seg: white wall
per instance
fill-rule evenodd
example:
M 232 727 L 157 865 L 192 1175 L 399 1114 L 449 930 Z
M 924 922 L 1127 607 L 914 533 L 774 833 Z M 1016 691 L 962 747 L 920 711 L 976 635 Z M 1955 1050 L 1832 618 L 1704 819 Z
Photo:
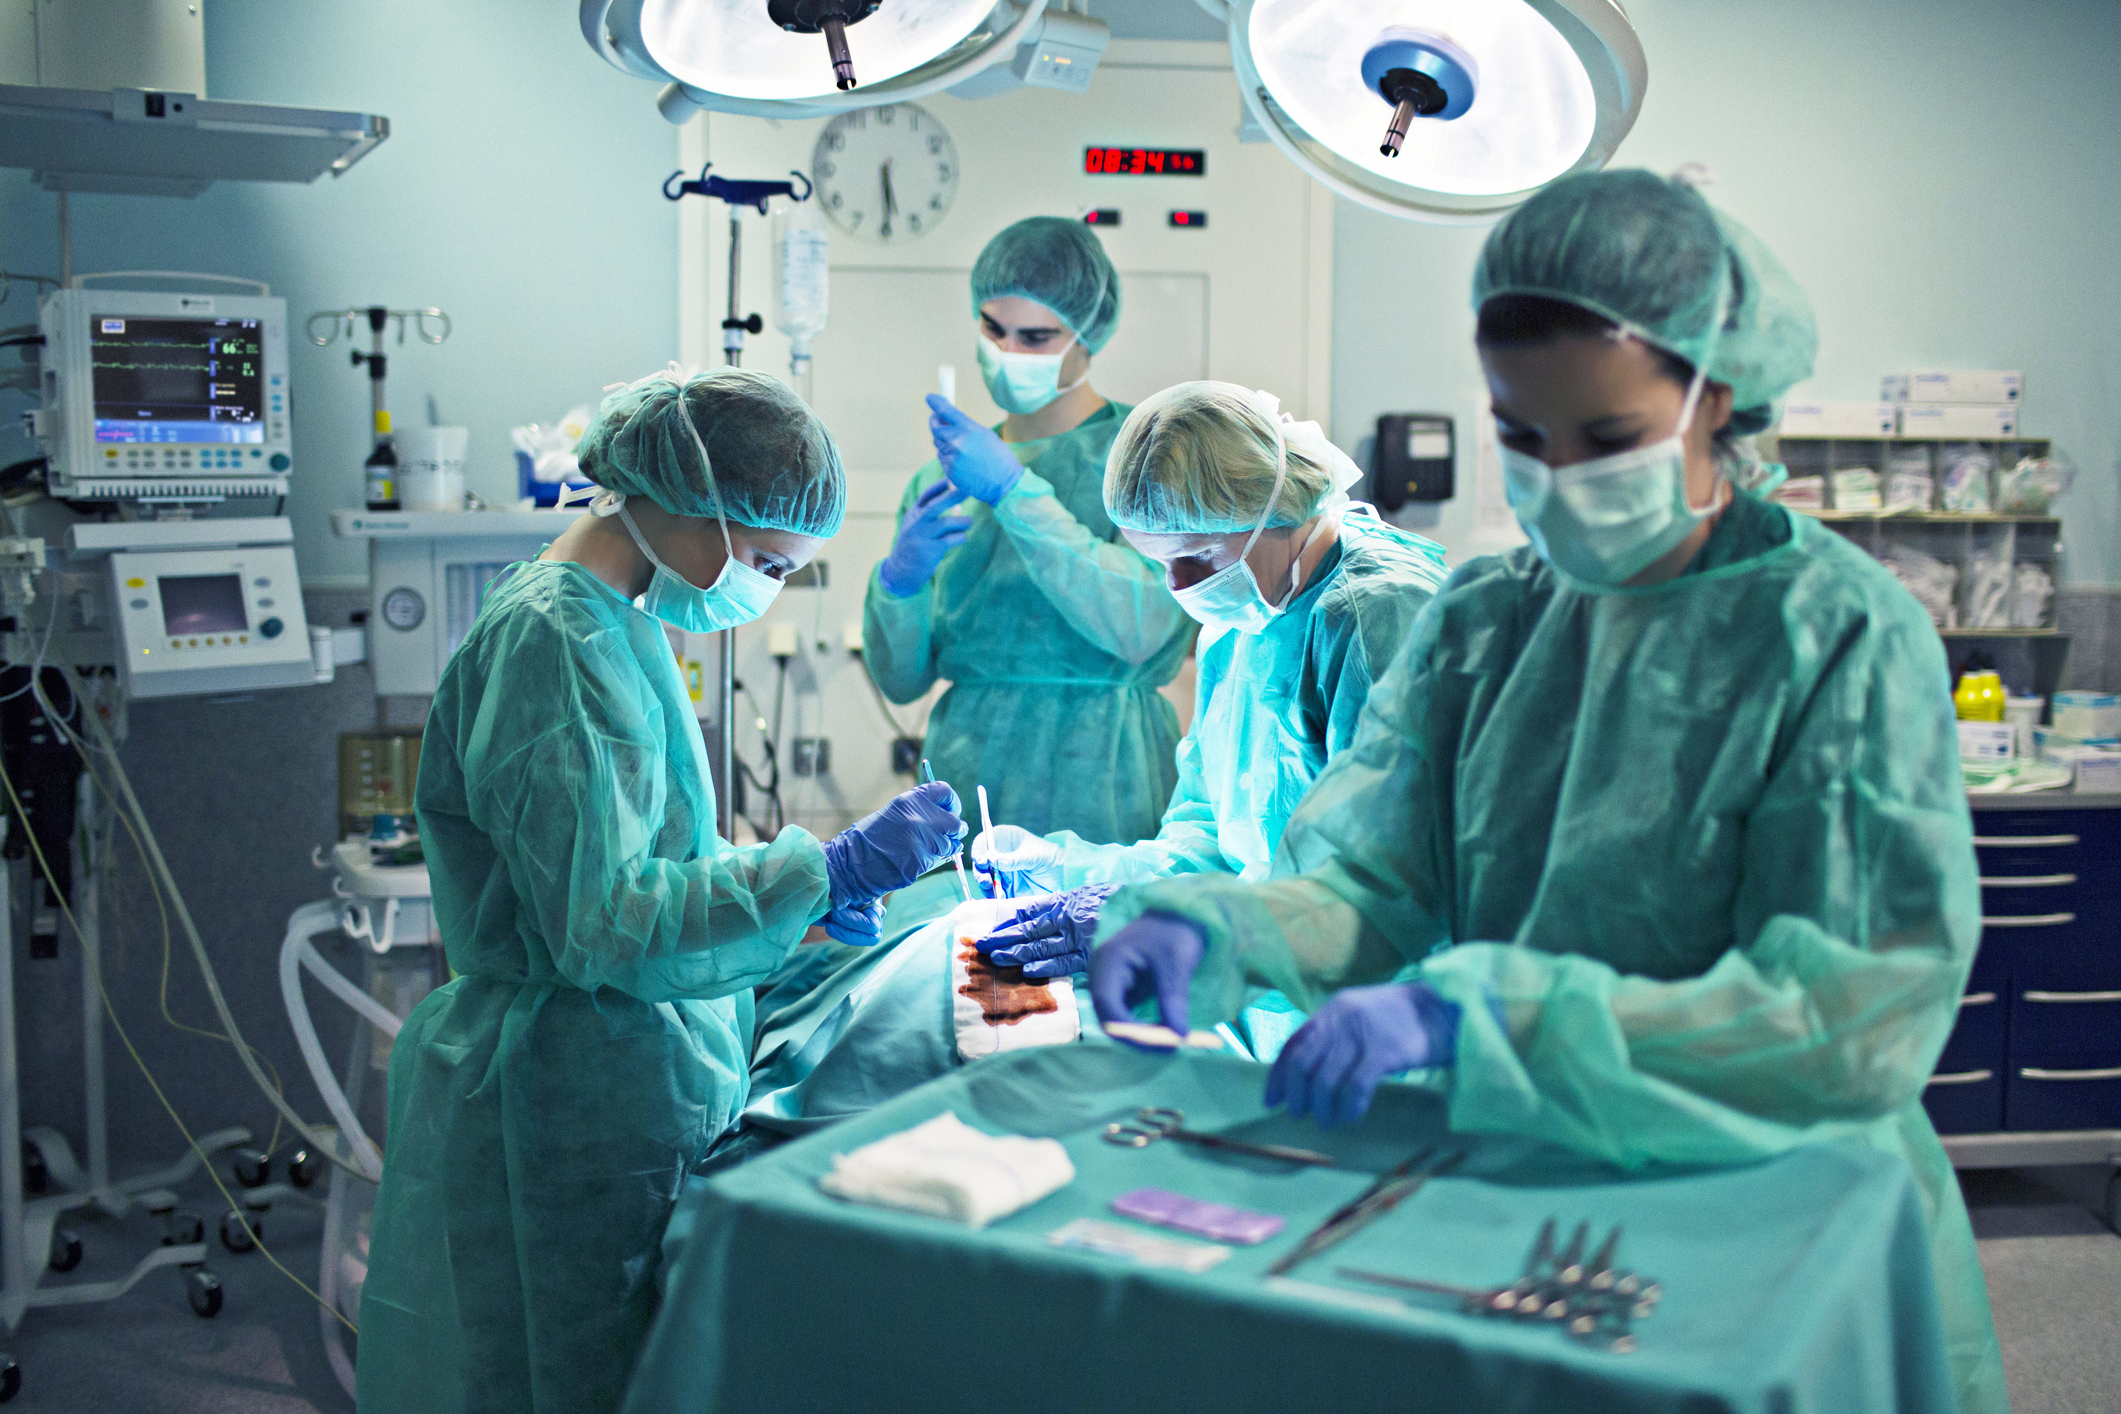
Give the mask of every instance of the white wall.
M 1956 0 L 1894 5 L 1827 0 L 1629 0 L 1650 61 L 1644 114 L 1614 162 L 1665 171 L 1699 160 L 1717 173 L 1707 195 L 1754 229 L 1812 294 L 1822 335 L 1816 376 L 1804 388 L 1819 397 L 1874 397 L 1880 372 L 1913 366 L 2022 368 L 2026 376 L 2025 431 L 2054 438 L 2080 468 L 2077 491 L 2063 506 L 2070 584 L 2121 584 L 2121 281 L 2115 277 L 2121 216 L 2121 67 L 2121 7 L 2110 0 L 2043 0 L 2007 7 Z M 1407 517 L 1462 555 L 1516 539 L 1477 527 L 1471 428 L 1485 399 L 1471 347 L 1470 272 L 1485 232 L 1420 226 L 1342 203 L 1337 221 L 1333 435 L 1352 450 L 1385 411 L 1442 410 L 1460 419 L 1459 498 L 1435 511 Z

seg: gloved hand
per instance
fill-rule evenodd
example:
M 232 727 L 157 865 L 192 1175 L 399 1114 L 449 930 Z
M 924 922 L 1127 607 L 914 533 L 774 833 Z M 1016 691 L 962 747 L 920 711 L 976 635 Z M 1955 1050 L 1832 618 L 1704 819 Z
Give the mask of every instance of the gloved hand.
M 1103 902 L 1122 885 L 1103 883 L 1078 887 L 1024 907 L 1013 920 L 975 943 L 979 951 L 990 954 L 992 961 L 1000 965 L 1021 967 L 1028 978 L 1068 977 L 1089 967 L 1089 954 Z
M 1461 1009 L 1425 982 L 1410 982 L 1344 989 L 1331 996 L 1291 1038 L 1269 1071 L 1264 1100 L 1270 1108 L 1285 1103 L 1292 1116 L 1310 1115 L 1322 1124 L 1351 1123 L 1366 1114 L 1378 1085 L 1386 1076 L 1411 1068 L 1453 1064 Z
M 909 883 L 955 854 L 964 832 L 958 797 L 947 782 L 937 781 L 913 787 L 823 845 L 833 908 L 864 904 Z
M 998 882 L 1005 887 L 989 889 L 998 896 L 1014 896 L 1027 892 L 1056 889 L 1060 882 L 1061 847 L 1016 825 L 1000 825 L 976 835 L 971 848 L 972 861 L 990 887 Z
M 1093 950 L 1089 966 L 1091 994 L 1101 1022 L 1134 1021 L 1133 1005 L 1153 997 L 1158 1002 L 1162 1024 L 1183 1036 L 1188 1033 L 1190 980 L 1205 950 L 1205 938 L 1196 925 L 1178 915 L 1153 911 L 1133 920 Z
M 818 922 L 835 941 L 854 946 L 871 946 L 880 940 L 884 905 L 881 900 L 873 900 L 867 903 L 834 908 Z
M 1020 480 L 1025 468 L 996 433 L 968 417 L 953 404 L 933 393 L 926 398 L 931 411 L 930 431 L 943 472 L 952 483 L 991 506 L 998 503 Z
M 900 527 L 890 553 L 877 567 L 884 590 L 895 598 L 909 598 L 929 582 L 945 554 L 962 542 L 969 530 L 969 517 L 948 514 L 950 508 L 965 500 L 968 493 L 951 484 L 948 478 L 936 481 L 919 496 Z

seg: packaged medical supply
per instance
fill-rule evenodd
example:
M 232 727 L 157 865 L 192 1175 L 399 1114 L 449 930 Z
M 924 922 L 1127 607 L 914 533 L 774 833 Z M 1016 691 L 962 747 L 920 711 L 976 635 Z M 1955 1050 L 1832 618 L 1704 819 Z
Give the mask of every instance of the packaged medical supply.
M 1951 564 L 1904 545 L 1888 544 L 1880 554 L 1881 561 L 1899 582 L 1915 597 L 1938 627 L 1948 628 L 1957 627 L 1957 608 L 1954 599 L 1959 570 Z
M 1931 451 L 1927 446 L 1893 447 L 1888 453 L 1884 490 L 1884 509 L 1888 512 L 1925 512 L 1933 509 L 1934 497 Z
M 1897 424 L 1897 408 L 1889 402 L 1831 401 L 1793 401 L 1785 405 L 1778 431 L 1780 436 L 1812 436 L 1862 438 L 1882 438 L 1894 436 Z
M 1116 1213 L 1139 1221 L 1192 1233 L 1215 1241 L 1246 1245 L 1261 1243 L 1281 1231 L 1285 1224 L 1283 1217 L 1202 1200 L 1160 1188 L 1146 1186 L 1114 1198 L 1109 1206 Z
M 2121 695 L 2083 691 L 2061 691 L 2054 695 L 2053 727 L 2058 733 L 2087 743 L 2098 744 L 2121 742 Z
M 2008 469 L 1999 470 L 1996 477 L 1996 503 L 1999 510 L 2014 514 L 2045 515 L 2049 510 L 2053 501 L 2066 494 L 2073 483 L 2075 470 L 2068 458 L 2058 453 L 2041 458 L 2025 457 Z
M 2017 566 L 2012 591 L 2009 626 L 2017 628 L 2040 628 L 2049 626 L 2049 614 L 2054 595 L 2053 577 L 2042 566 L 2023 564 Z
M 1986 451 L 1970 444 L 1945 447 L 1940 454 L 1941 492 L 1942 509 L 1948 512 L 1979 514 L 1989 513 L 1992 504 L 1990 481 L 1995 459 Z
M 1789 477 L 1770 494 L 1772 499 L 1793 509 L 1808 511 L 1825 509 L 1826 479 L 1821 476 Z
M 978 1228 L 1032 1204 L 1072 1182 L 1076 1172 L 1063 1146 L 1055 1139 L 986 1134 L 947 1111 L 929 1121 L 833 1158 L 833 1169 L 818 1179 L 819 1188 L 842 1199 L 930 1215 Z
M 1838 511 L 1874 511 L 1882 509 L 1881 484 L 1879 474 L 1869 467 L 1856 467 L 1832 472 L 1833 508 Z
M 2011 404 L 1984 405 L 1910 402 L 1900 405 L 1899 435 L 1903 437 L 1928 437 L 2010 438 L 2018 435 L 2018 406 Z
M 1097 1219 L 1079 1218 L 1046 1235 L 1049 1245 L 1122 1258 L 1144 1265 L 1171 1268 L 1199 1275 L 1231 1257 L 1232 1248 L 1158 1236 Z
M 2041 741 L 2040 760 L 2067 767 L 2072 773 L 2075 790 L 2087 793 L 2121 792 L 2121 749 L 2071 742 L 2043 730 L 2035 735 Z
M 2033 734 L 2045 707 L 2045 698 L 2041 696 L 2023 696 L 2009 695 L 2005 701 L 2005 721 L 2012 727 L 2014 742 L 2014 755 L 2031 759 L 2037 755 Z
M 1103 1022 L 1104 1032 L 1113 1038 L 1151 1049 L 1176 1050 L 1182 1045 L 1188 1048 L 1208 1050 L 1219 1049 L 1223 1043 L 1214 1032 L 1194 1030 L 1182 1038 L 1172 1029 L 1158 1024 L 1117 1021 Z
M 1884 376 L 1881 386 L 1881 397 L 1889 401 L 1902 402 L 1993 404 L 2022 402 L 2023 374 L 2013 370 L 1948 370 L 1926 369 Z
M 1969 558 L 1964 626 L 1971 628 L 1998 628 L 2009 626 L 2013 569 L 2010 552 L 2006 548 L 1985 546 L 1974 549 Z
M 2012 760 L 2015 754 L 2015 730 L 2009 723 L 1962 720 L 1957 723 L 1961 757 L 1962 761 L 1992 762 Z

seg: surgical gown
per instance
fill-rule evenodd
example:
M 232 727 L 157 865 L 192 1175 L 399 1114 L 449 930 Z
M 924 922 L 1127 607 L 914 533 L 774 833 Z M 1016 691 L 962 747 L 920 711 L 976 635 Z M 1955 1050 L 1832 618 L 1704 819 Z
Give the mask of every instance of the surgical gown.
M 427 725 L 416 799 L 438 923 L 456 979 L 417 1006 L 392 1047 L 386 1156 L 360 1323 L 357 1400 L 362 1411 L 587 1411 L 616 1408 L 652 1314 L 661 1233 L 684 1179 L 746 1100 L 753 987 L 778 967 L 829 902 L 823 851 L 812 835 L 791 827 L 772 842 L 739 849 L 719 841 L 703 743 L 662 626 L 574 563 L 530 562 L 496 585 L 444 673 Z
M 1101 937 L 1152 907 L 1194 918 L 1209 939 L 1191 994 L 1195 1025 L 1234 1015 L 1252 986 L 1276 986 L 1307 1009 L 1336 987 L 1386 980 L 1407 963 L 1464 1009 L 1455 1070 L 1443 1073 L 1454 1128 L 1550 1139 L 1628 1166 L 1749 1162 L 1812 1140 L 1846 1137 L 1906 1156 L 1923 1190 L 1963 1410 L 2006 1408 L 2001 1362 L 1963 1198 L 1918 1097 L 1952 1026 L 1980 931 L 1978 886 L 1943 650 L 1923 611 L 1877 562 L 1818 523 L 1740 494 L 1686 574 L 1659 585 L 1595 595 L 1573 591 L 1527 549 L 1473 561 L 1455 573 L 1399 660 L 1379 681 L 1355 745 L 1329 766 L 1287 827 L 1269 884 L 1182 877 L 1125 890 L 1107 903 Z
M 1130 846 L 1093 844 L 1063 832 L 1062 885 L 1146 879 L 1195 870 L 1263 879 L 1284 823 L 1329 759 L 1352 742 L 1375 672 L 1392 660 L 1446 575 L 1440 546 L 1379 521 L 1365 509 L 1347 514 L 1339 543 L 1322 558 L 1309 584 L 1259 636 L 1227 632 L 1202 651 L 1194 727 L 1177 747 L 1179 785 L 1155 837 Z M 886 914 L 886 944 L 864 952 L 841 950 L 837 967 L 810 948 L 762 993 L 751 1099 L 727 1153 L 744 1154 L 863 1111 L 957 1066 L 947 952 L 926 922 L 960 900 L 955 876 L 945 870 L 894 896 Z M 1278 996 L 1266 993 L 1237 1017 L 1234 1038 L 1259 1059 L 1269 1059 L 1303 1017 Z M 1079 993 L 1082 1017 L 1095 1016 L 1088 997 Z
M 1194 624 L 1166 589 L 1162 570 L 1123 541 L 1103 507 L 1105 458 L 1129 408 L 1109 402 L 1079 426 L 1055 437 L 1008 444 L 1028 470 L 996 507 L 968 500 L 971 528 L 927 585 L 909 598 L 893 598 L 872 573 L 865 601 L 864 653 L 870 672 L 891 700 L 911 703 L 941 679 L 951 683 L 929 718 L 925 749 L 935 772 L 970 802 L 984 783 L 995 819 L 1041 833 L 1068 828 L 1096 841 L 1132 841 L 1154 833 L 1175 782 L 1173 753 L 1181 733 L 1174 709 L 1156 689 L 1174 677 L 1192 643 Z M 915 474 L 902 499 L 900 517 L 943 472 L 934 461 Z

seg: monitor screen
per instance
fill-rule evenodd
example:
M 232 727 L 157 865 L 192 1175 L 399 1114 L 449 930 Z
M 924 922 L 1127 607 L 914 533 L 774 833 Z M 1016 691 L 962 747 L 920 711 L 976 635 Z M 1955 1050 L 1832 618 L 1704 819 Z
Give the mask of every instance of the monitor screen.
M 167 633 L 171 636 L 247 632 L 249 625 L 240 574 L 223 574 L 159 577 L 159 589 Z
M 264 376 L 260 321 L 254 319 L 144 318 L 91 315 L 90 350 L 96 441 L 120 443 L 262 443 L 264 439 Z

